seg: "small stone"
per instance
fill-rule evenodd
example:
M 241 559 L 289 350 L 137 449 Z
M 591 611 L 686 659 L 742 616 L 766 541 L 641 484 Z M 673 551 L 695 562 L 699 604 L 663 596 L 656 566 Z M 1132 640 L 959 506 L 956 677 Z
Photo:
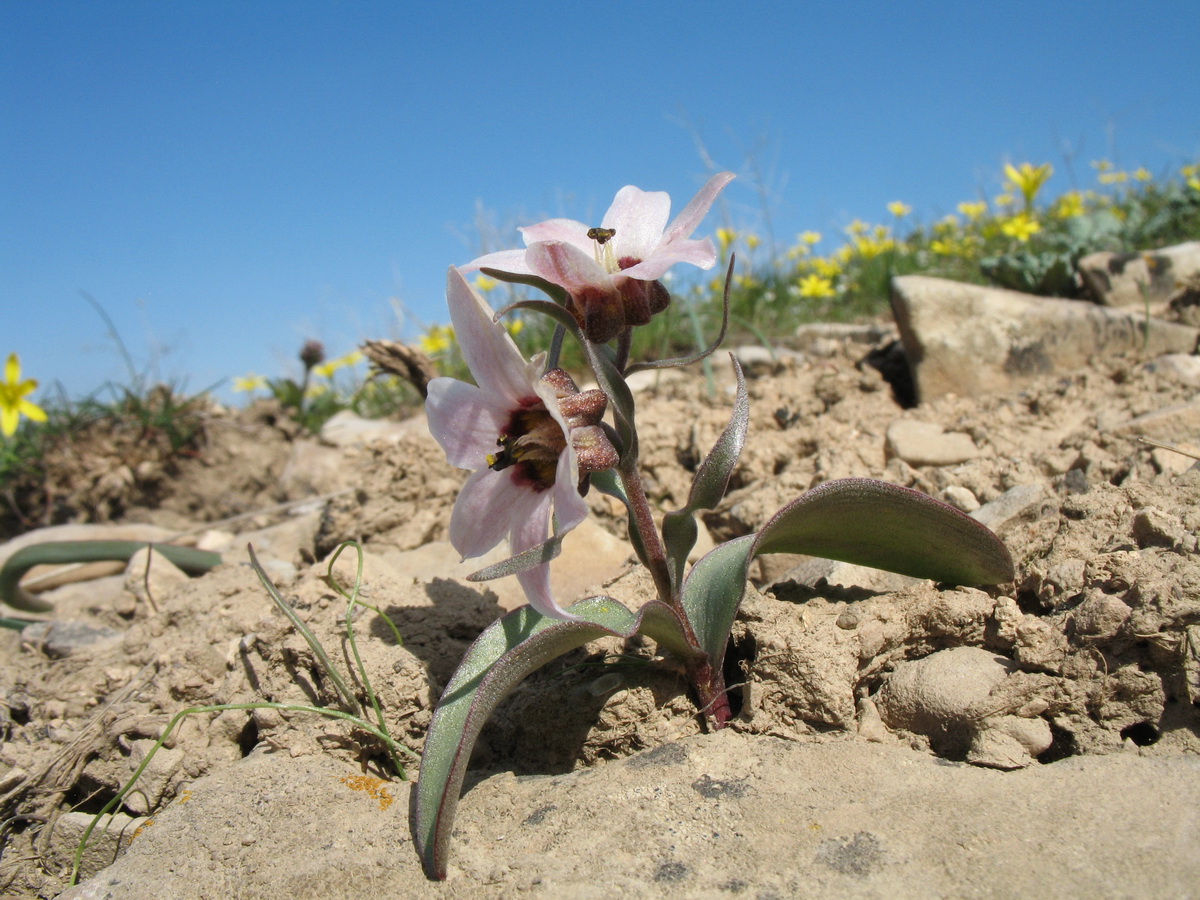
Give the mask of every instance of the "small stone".
M 1086 599 L 1074 612 L 1074 625 L 1077 633 L 1094 637 L 1111 637 L 1119 632 L 1131 615 L 1132 609 L 1118 597 L 1108 595 L 1098 590 L 1088 592 Z
M 935 424 L 906 419 L 899 419 L 888 425 L 885 450 L 888 457 L 897 457 L 914 466 L 941 466 L 952 465 L 976 458 L 980 453 L 970 435 L 956 432 L 945 433 L 941 427 Z
M 26 627 L 21 631 L 22 641 L 37 645 L 51 658 L 64 658 L 83 651 L 101 649 L 114 645 L 122 639 L 123 633 L 111 628 L 78 621 L 51 621 L 35 623 Z
M 966 487 L 952 484 L 943 490 L 942 495 L 943 500 L 961 511 L 969 514 L 980 508 L 980 502 L 974 493 Z

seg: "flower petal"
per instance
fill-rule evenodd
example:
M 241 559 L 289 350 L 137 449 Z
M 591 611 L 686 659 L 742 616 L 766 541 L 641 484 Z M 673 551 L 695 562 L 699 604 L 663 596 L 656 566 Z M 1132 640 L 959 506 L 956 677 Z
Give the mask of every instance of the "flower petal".
M 47 414 L 41 407 L 27 400 L 21 399 L 19 407 L 19 414 L 23 414 L 32 421 L 43 422 L 47 421 Z
M 550 583 L 550 565 L 546 564 L 518 573 L 517 577 L 531 606 L 538 612 L 546 616 L 562 620 L 575 621 L 579 619 L 561 608 L 554 598 Z M 534 510 L 520 522 L 514 524 L 511 540 L 513 553 L 518 553 L 544 542 L 549 537 L 549 502 Z
M 705 217 L 720 191 L 736 176 L 730 172 L 722 172 L 710 178 L 700 190 L 664 231 L 662 235 L 664 244 L 669 244 L 681 238 L 689 237 Z
M 469 368 L 478 385 L 485 391 L 497 393 L 506 400 L 511 408 L 516 408 L 536 393 L 530 380 L 527 364 L 503 325 L 493 321 L 493 312 L 483 299 L 472 289 L 458 269 L 450 267 L 447 278 L 447 299 L 457 341 Z
M 5 369 L 5 381 L 9 384 L 13 384 L 17 383 L 20 377 L 20 365 L 18 356 L 14 351 L 7 359 Z
M 497 438 L 511 418 L 511 410 L 506 403 L 496 401 L 503 399 L 478 387 L 446 377 L 440 377 L 429 382 L 426 408 L 429 431 L 442 448 L 451 464 L 459 468 L 476 469 L 485 466 L 487 454 L 496 452 Z
M 630 185 L 620 189 L 602 222 L 602 227 L 615 229 L 616 235 L 613 240 L 618 258 L 630 256 L 639 259 L 644 259 L 651 255 L 662 240 L 663 234 L 670 212 L 670 196 L 665 192 L 647 192 Z
M 522 512 L 530 505 L 529 499 L 533 492 L 516 486 L 507 472 L 497 472 L 483 467 L 472 474 L 462 489 L 453 509 L 450 526 L 450 539 L 452 546 L 465 558 L 479 557 L 491 550 L 508 534 L 520 519 Z
M 467 272 L 486 267 L 516 274 L 533 274 L 525 262 L 525 251 L 520 249 L 500 251 L 483 255 L 468 263 L 458 267 L 461 272 Z
M 716 251 L 711 239 L 705 238 L 701 240 L 679 239 L 669 244 L 665 244 L 649 257 L 636 265 L 622 271 L 621 275 L 648 281 L 658 279 L 677 262 L 686 262 L 706 270 L 712 268 L 717 258 Z
M 530 226 L 519 228 L 527 247 L 535 243 L 547 241 L 561 241 L 572 245 L 591 255 L 594 241 L 586 236 L 589 226 L 575 220 L 560 218 L 555 218 Z
M 533 244 L 525 251 L 528 264 L 540 276 L 565 288 L 573 294 L 581 293 L 585 288 L 594 288 L 610 293 L 614 288 L 611 277 L 606 270 L 595 261 L 590 254 L 569 243 L 560 241 L 548 241 Z

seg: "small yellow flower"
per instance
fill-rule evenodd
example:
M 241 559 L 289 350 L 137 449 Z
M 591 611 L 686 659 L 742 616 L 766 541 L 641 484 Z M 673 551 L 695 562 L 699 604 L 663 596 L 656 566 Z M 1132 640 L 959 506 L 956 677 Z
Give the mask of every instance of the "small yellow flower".
M 737 233 L 727 228 L 719 227 L 716 232 L 718 240 L 721 246 L 722 251 L 727 250 L 737 238 Z
M 956 255 L 958 251 L 957 243 L 951 239 L 943 240 L 937 239 L 930 242 L 930 249 L 936 254 L 949 256 Z
M 809 274 L 799 281 L 799 296 L 807 298 L 826 298 L 836 296 L 836 292 L 831 281 L 816 274 Z
M 1098 172 L 1102 173 L 1110 171 L 1113 169 L 1113 165 L 1110 161 L 1102 159 L 1091 162 L 1092 167 Z
M 744 237 L 744 241 L 749 250 L 755 250 L 761 243 L 761 239 L 755 234 L 750 234 Z
M 833 279 L 842 273 L 843 267 L 838 261 L 819 257 L 812 260 L 812 265 L 818 275 L 828 279 Z
M 1054 209 L 1054 215 L 1062 219 L 1068 219 L 1083 215 L 1085 211 L 1082 194 L 1078 191 L 1069 191 L 1060 197 Z
M 263 376 L 254 374 L 250 374 L 244 377 L 234 377 L 232 387 L 235 392 L 252 392 L 258 390 L 267 388 L 268 384 L 267 379 Z
M 974 221 L 986 213 L 988 204 L 984 201 L 977 202 L 963 202 L 957 205 L 958 212 L 967 217 L 969 220 Z
M 1053 174 L 1053 167 L 1048 163 L 1035 167 L 1026 161 L 1017 168 L 1010 164 L 1005 164 L 1005 172 L 1009 189 L 1019 190 L 1022 195 L 1027 209 L 1031 208 L 1036 196 L 1044 184 Z
M 1152 180 L 1153 178 L 1152 174 L 1144 167 L 1140 167 L 1133 172 L 1133 177 L 1136 181 L 1144 183 Z
M 474 284 L 475 288 L 482 293 L 485 294 L 493 290 L 498 286 L 499 282 L 483 274 L 479 274 L 475 279 Z
M 318 365 L 313 368 L 314 373 L 322 377 L 331 378 L 335 372 L 342 368 L 349 367 L 355 365 L 363 359 L 361 351 L 355 350 L 343 356 Z
M 454 342 L 454 330 L 451 326 L 433 325 L 419 340 L 420 347 L 427 354 L 432 356 L 448 350 Z
M 523 330 L 524 324 L 522 319 L 516 318 L 505 322 L 505 327 L 511 336 L 517 336 Z
M 1014 202 L 1014 196 L 1010 193 L 1002 193 L 993 199 L 994 204 L 999 207 L 1006 207 L 1011 206 Z
M 1005 235 L 1012 237 L 1023 243 L 1027 242 L 1032 235 L 1038 233 L 1041 229 L 1041 225 L 1026 213 L 1020 213 L 1007 220 L 1001 225 L 1001 229 Z
M 21 370 L 18 356 L 14 351 L 7 359 L 4 382 L 0 382 L 0 430 L 6 437 L 15 434 L 20 417 L 23 415 L 33 421 L 46 422 L 47 416 L 43 408 L 24 398 L 38 387 L 38 381 L 34 379 L 20 380 Z
M 900 201 L 893 201 L 887 205 L 887 209 L 898 219 L 902 218 L 908 215 L 912 211 L 912 207 Z
M 1121 171 L 1105 171 L 1098 175 L 1098 182 L 1106 185 L 1119 184 L 1124 184 L 1129 180 L 1129 176 L 1127 172 Z
M 804 232 L 799 235 L 799 241 L 811 247 L 822 240 L 822 235 L 817 232 L 809 230 Z
M 849 235 L 856 236 L 864 234 L 869 230 L 869 226 L 859 219 L 855 219 L 847 226 L 846 231 Z

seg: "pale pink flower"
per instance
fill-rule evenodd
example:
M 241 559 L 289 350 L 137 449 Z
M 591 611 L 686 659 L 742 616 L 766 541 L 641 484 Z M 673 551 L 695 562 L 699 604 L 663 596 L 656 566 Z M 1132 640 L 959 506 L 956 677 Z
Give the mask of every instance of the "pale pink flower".
M 446 294 L 457 342 L 477 386 L 442 376 L 429 382 L 426 408 L 430 431 L 454 466 L 474 470 L 455 503 L 450 526 L 450 543 L 466 558 L 481 557 L 507 536 L 514 555 L 548 540 L 552 509 L 559 534 L 575 527 L 587 516 L 588 507 L 580 492 L 581 474 L 615 465 L 617 455 L 599 425 L 607 399 L 598 391 L 578 392 L 565 374 L 555 370 L 542 376 L 538 361 L 526 362 L 502 324 L 493 321 L 492 311 L 456 268 L 449 269 Z M 516 574 L 532 607 L 544 615 L 573 620 L 555 601 L 550 590 L 548 563 Z
M 715 264 L 718 255 L 711 239 L 690 239 L 723 187 L 735 176 L 725 171 L 712 177 L 675 219 L 668 224 L 671 197 L 665 192 L 645 192 L 631 185 L 621 188 L 598 228 L 570 219 L 553 219 L 520 229 L 527 248 L 487 254 L 462 267 L 464 272 L 485 267 L 516 274 L 535 275 L 566 289 L 572 297 L 571 309 L 590 341 L 605 343 L 627 326 L 644 324 L 669 304 L 669 295 L 658 280 L 675 263 L 686 262 L 707 270 Z

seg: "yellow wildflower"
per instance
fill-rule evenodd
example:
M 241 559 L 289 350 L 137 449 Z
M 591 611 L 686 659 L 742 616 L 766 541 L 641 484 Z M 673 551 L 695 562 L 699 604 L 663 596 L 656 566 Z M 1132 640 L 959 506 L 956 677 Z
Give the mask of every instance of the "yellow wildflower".
M 523 319 L 517 318 L 505 322 L 505 327 L 511 336 L 516 336 L 524 329 Z
M 744 237 L 744 242 L 750 250 L 753 250 L 761 244 L 761 239 L 755 234 L 750 234 Z
M 1038 233 L 1041 229 L 1040 224 L 1026 213 L 1019 213 L 1001 224 L 1001 229 L 1005 235 L 1015 238 L 1022 243 L 1027 242 L 1032 235 Z
M 1062 219 L 1067 219 L 1083 215 L 1085 211 L 1082 194 L 1078 191 L 1069 191 L 1060 197 L 1054 209 L 1054 215 Z
M 454 342 L 454 331 L 451 326 L 433 325 L 419 340 L 420 347 L 427 355 L 435 355 L 449 349 Z
M 821 241 L 822 235 L 817 232 L 809 230 L 804 232 L 799 235 L 799 240 L 810 247 Z
M 474 284 L 475 288 L 480 292 L 485 294 L 493 290 L 499 285 L 498 281 L 480 273 L 475 279 Z
M 957 211 L 966 217 L 973 222 L 987 212 L 987 203 L 984 201 L 976 202 L 963 202 L 958 204 Z
M 902 218 L 912 212 L 912 207 L 900 201 L 893 201 L 887 205 L 887 209 L 897 218 Z
M 47 416 L 43 409 L 25 397 L 37 389 L 38 381 L 34 379 L 21 380 L 19 356 L 14 352 L 8 357 L 5 369 L 5 380 L 0 383 L 0 429 L 6 437 L 15 434 L 20 417 L 23 415 L 33 421 L 46 422 Z
M 809 274 L 799 281 L 799 296 L 807 298 L 826 298 L 836 296 L 836 292 L 831 281 L 816 274 Z
M 1014 198 L 1012 194 L 1007 192 L 996 196 L 993 200 L 994 204 L 999 207 L 1004 207 L 1011 206 L 1014 202 Z
M 355 350 L 342 356 L 315 366 L 312 368 L 314 373 L 322 377 L 331 378 L 335 372 L 342 368 L 349 367 L 355 365 L 363 359 L 362 352 Z
M 930 244 L 930 248 L 935 254 L 951 256 L 958 254 L 958 244 L 954 239 L 950 238 L 945 240 L 937 239 L 933 240 Z
M 1123 184 L 1127 182 L 1129 178 L 1128 173 L 1123 171 L 1104 171 L 1097 176 L 1100 183 L 1108 185 L 1115 184 Z
M 1113 164 L 1109 161 L 1104 159 L 1092 161 L 1091 165 L 1097 172 L 1102 173 L 1110 171 L 1113 169 Z
M 232 387 L 235 392 L 252 392 L 258 390 L 267 388 L 268 384 L 267 379 L 263 376 L 254 374 L 250 374 L 244 377 L 234 377 Z
M 716 232 L 718 240 L 721 246 L 722 251 L 727 250 L 737 238 L 737 234 L 730 229 L 719 227 Z
M 812 266 L 820 276 L 829 279 L 833 279 L 842 273 L 843 267 L 838 261 L 831 259 L 827 259 L 818 257 L 812 260 Z
M 1145 167 L 1140 167 L 1133 172 L 1133 177 L 1136 181 L 1144 183 L 1152 180 L 1153 176 Z
M 1010 164 L 1005 164 L 1005 172 L 1009 189 L 1018 189 L 1024 198 L 1026 209 L 1031 208 L 1036 196 L 1044 184 L 1053 174 L 1053 167 L 1048 163 L 1035 167 L 1026 161 L 1017 168 Z
M 853 236 L 856 236 L 864 234 L 868 231 L 869 227 L 866 223 L 858 219 L 854 219 L 846 229 L 846 233 Z

